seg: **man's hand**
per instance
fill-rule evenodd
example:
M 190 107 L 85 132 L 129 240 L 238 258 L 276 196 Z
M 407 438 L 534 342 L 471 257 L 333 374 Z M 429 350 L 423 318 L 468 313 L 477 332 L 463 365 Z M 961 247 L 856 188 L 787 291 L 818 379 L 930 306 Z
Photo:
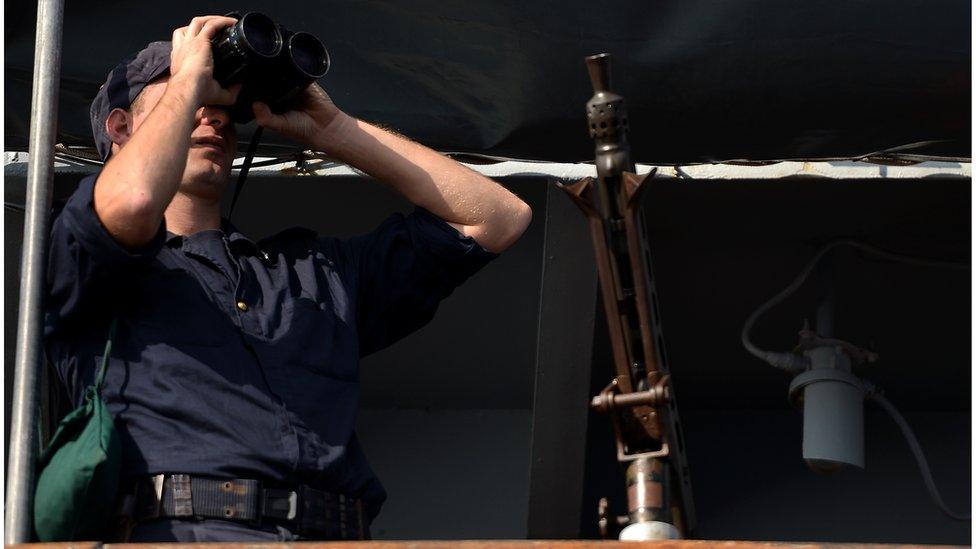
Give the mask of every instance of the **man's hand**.
M 175 30 L 172 35 L 172 47 L 170 73 L 172 81 L 187 83 L 196 92 L 199 103 L 197 107 L 204 105 L 233 105 L 241 86 L 233 86 L 229 89 L 224 89 L 213 78 L 214 61 L 212 53 L 211 39 L 223 29 L 236 23 L 235 19 L 222 16 L 202 16 L 193 18 L 189 25 Z
M 328 152 L 328 144 L 332 141 L 332 137 L 338 134 L 342 119 L 348 118 L 334 103 L 321 87 L 314 83 L 300 93 L 295 109 L 279 115 L 273 113 L 265 103 L 256 102 L 251 106 L 258 124 L 305 144 L 314 149 Z
M 128 249 L 138 249 L 148 243 L 158 232 L 166 210 L 179 189 L 187 165 L 192 133 L 198 123 L 197 116 L 203 106 L 234 104 L 240 85 L 224 90 L 213 78 L 214 61 L 211 50 L 211 39 L 221 30 L 235 23 L 235 19 L 219 16 L 195 17 L 188 25 L 173 31 L 170 73 L 167 82 L 149 85 L 139 95 L 148 103 L 138 117 L 130 111 L 122 114 L 113 111 L 105 125 L 115 125 L 109 133 L 118 135 L 114 142 L 123 146 L 112 156 L 99 175 L 94 190 L 94 209 L 102 224 L 119 244 Z

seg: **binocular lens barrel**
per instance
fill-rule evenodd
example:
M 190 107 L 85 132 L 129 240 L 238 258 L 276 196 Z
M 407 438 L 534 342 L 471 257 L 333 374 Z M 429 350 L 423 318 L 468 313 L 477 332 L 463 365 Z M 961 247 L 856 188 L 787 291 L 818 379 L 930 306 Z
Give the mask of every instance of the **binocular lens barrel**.
M 238 17 L 237 23 L 219 33 L 212 41 L 212 48 L 214 59 L 214 78 L 224 87 L 246 81 L 255 71 L 256 67 L 261 61 L 273 58 L 281 52 L 283 40 L 276 24 L 268 17 L 260 13 L 254 12 Z
M 266 57 L 272 57 L 281 50 L 282 38 L 276 24 L 264 14 L 253 12 L 245 15 L 237 24 L 241 29 L 244 40 L 256 53 Z
M 266 102 L 274 113 L 282 113 L 290 109 L 295 98 L 310 84 L 327 73 L 330 65 L 329 55 L 323 44 L 313 35 L 303 32 L 292 32 L 278 25 L 268 16 L 258 12 L 241 13 L 235 12 L 227 15 L 238 19 L 237 23 L 221 31 L 212 41 L 214 60 L 214 78 L 225 88 L 238 83 L 243 85 L 236 104 L 230 110 L 235 123 L 247 123 L 253 119 L 252 101 Z
M 330 62 L 328 54 L 323 44 L 313 35 L 303 32 L 297 32 L 289 37 L 288 44 L 288 51 L 291 59 L 297 69 L 312 79 L 316 79 L 325 75 L 328 70 Z

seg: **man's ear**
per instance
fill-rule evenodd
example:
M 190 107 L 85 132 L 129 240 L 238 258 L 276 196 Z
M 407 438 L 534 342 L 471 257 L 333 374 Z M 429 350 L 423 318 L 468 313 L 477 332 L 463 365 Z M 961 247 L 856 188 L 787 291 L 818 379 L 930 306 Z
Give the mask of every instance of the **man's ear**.
M 121 147 L 126 143 L 133 133 L 133 118 L 130 112 L 120 108 L 115 108 L 109 114 L 105 122 L 105 129 L 107 134 L 111 141 Z

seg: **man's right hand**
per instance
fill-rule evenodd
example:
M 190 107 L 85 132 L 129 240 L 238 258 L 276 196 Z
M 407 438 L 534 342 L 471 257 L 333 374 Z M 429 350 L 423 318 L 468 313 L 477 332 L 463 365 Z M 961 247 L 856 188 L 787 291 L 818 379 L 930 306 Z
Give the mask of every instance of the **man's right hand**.
M 220 16 L 195 17 L 187 26 L 174 30 L 169 75 L 167 82 L 148 86 L 139 94 L 148 102 L 139 114 L 113 112 L 105 123 L 109 133 L 120 147 L 108 161 L 96 181 L 93 206 L 102 224 L 113 238 L 126 249 L 139 250 L 157 235 L 167 208 L 179 189 L 187 166 L 192 134 L 207 106 L 233 104 L 241 86 L 224 89 L 213 79 L 214 63 L 211 40 L 219 31 L 235 23 L 236 19 Z
M 172 35 L 172 47 L 170 73 L 171 81 L 184 82 L 192 87 L 200 105 L 233 105 L 241 86 L 233 86 L 229 89 L 225 89 L 213 78 L 214 62 L 211 41 L 218 32 L 236 23 L 236 19 L 229 17 L 212 15 L 193 18 L 187 26 L 176 29 Z

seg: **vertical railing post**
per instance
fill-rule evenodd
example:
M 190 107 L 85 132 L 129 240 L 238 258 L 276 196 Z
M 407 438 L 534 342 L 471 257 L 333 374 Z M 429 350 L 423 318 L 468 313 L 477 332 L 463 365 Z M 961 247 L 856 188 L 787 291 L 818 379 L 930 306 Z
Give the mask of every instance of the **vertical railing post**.
M 27 180 L 26 213 L 23 244 L 16 358 L 8 456 L 5 520 L 5 544 L 30 542 L 33 499 L 34 464 L 37 452 L 38 383 L 40 369 L 43 365 L 42 342 L 42 304 L 47 246 L 47 235 L 54 176 L 54 151 L 57 129 L 63 14 L 63 0 L 39 0 L 37 16 Z

